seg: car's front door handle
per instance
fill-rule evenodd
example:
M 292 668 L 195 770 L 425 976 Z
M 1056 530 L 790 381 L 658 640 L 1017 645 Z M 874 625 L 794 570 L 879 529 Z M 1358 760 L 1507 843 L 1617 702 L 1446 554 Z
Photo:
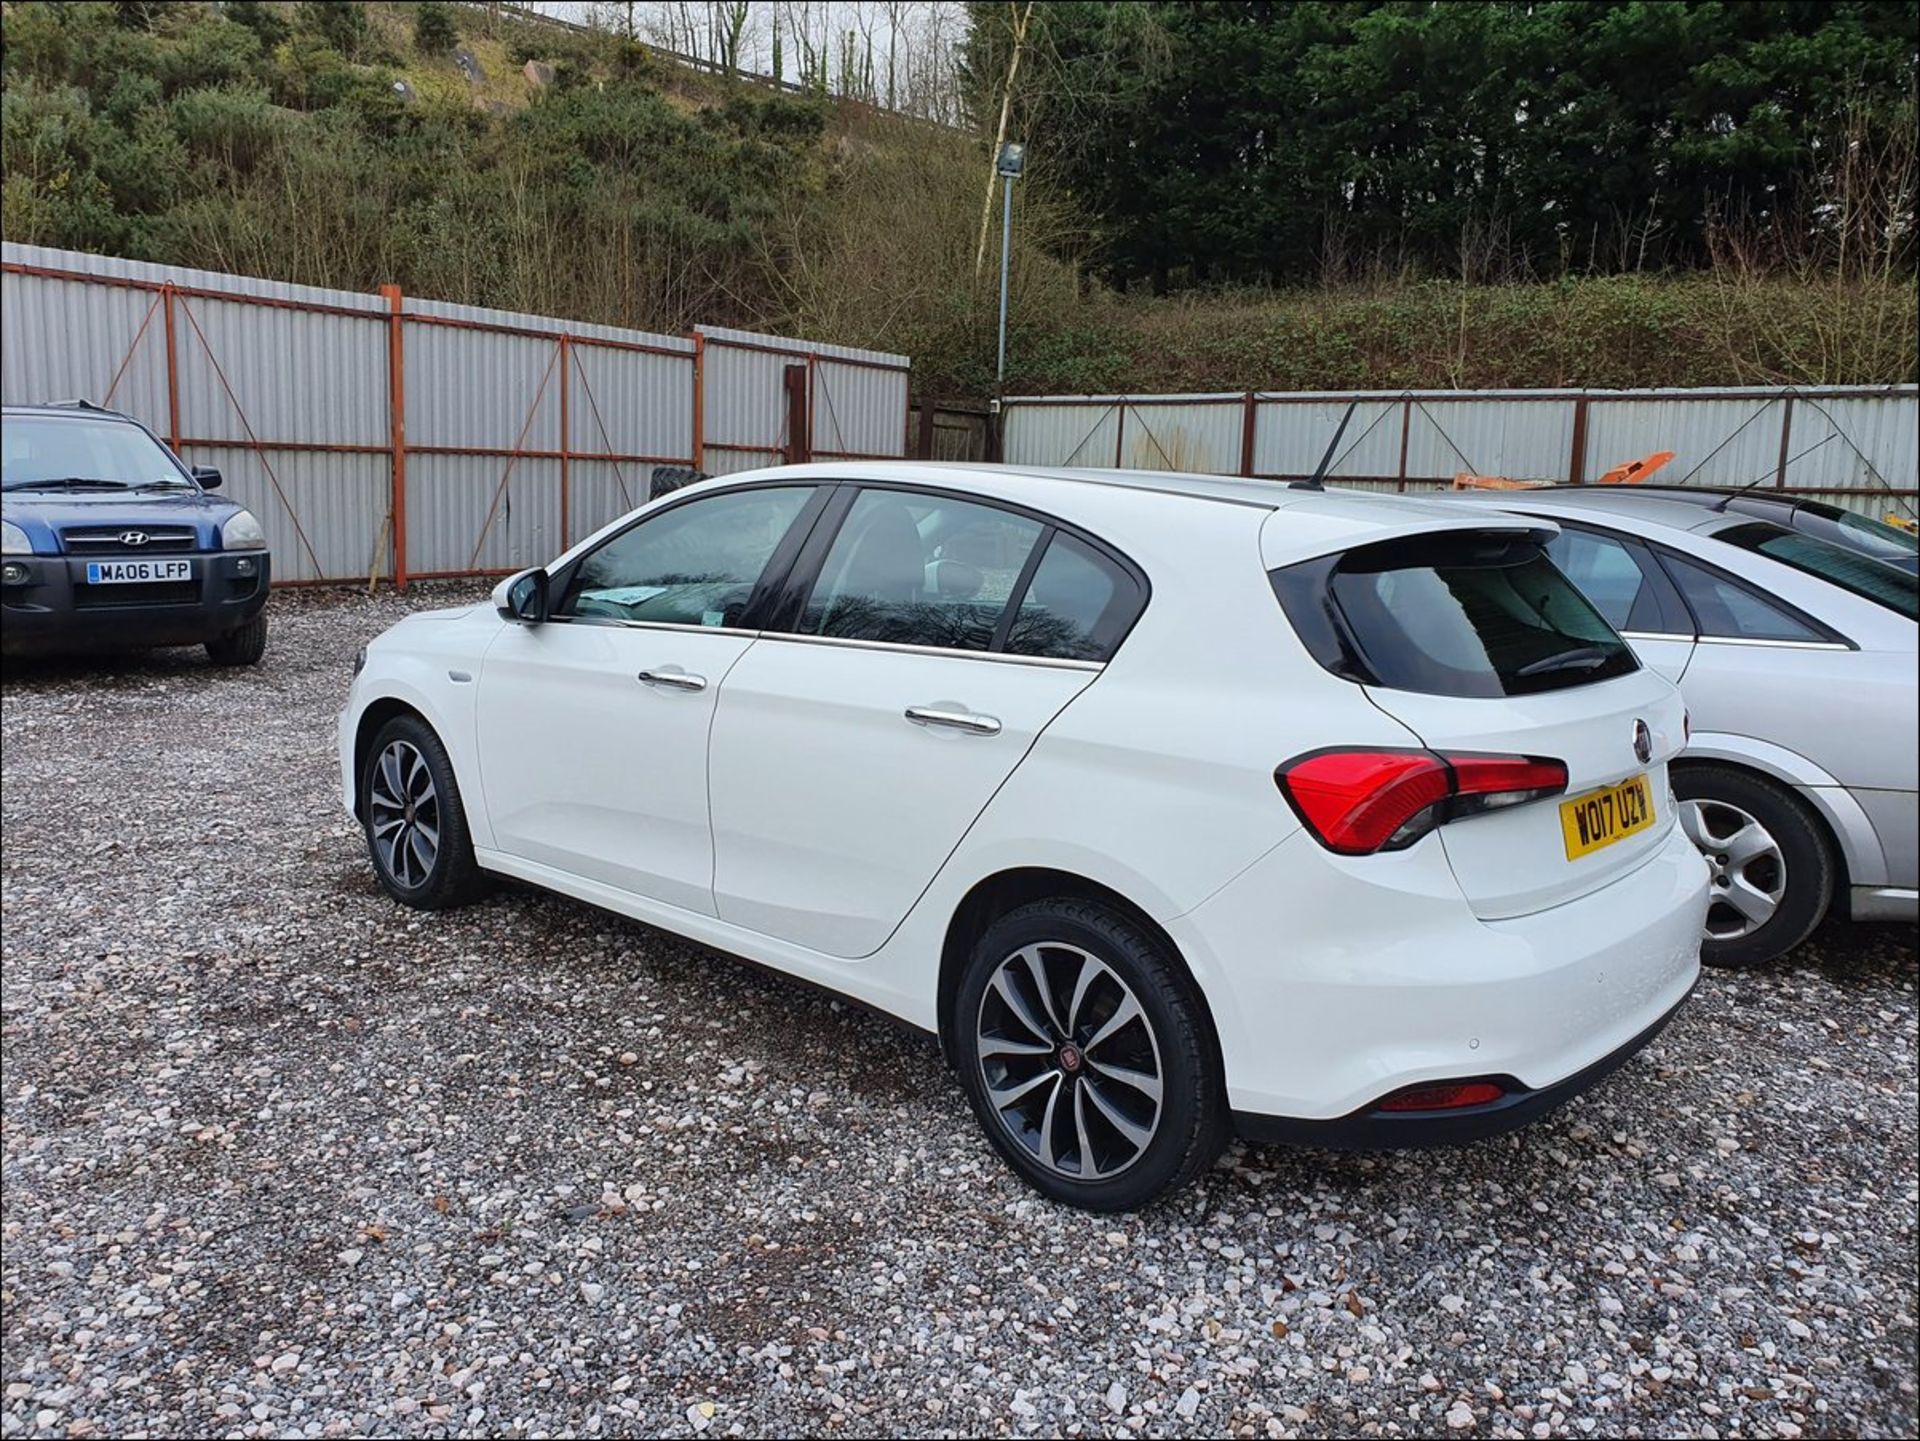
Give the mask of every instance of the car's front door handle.
M 997 718 L 985 715 L 920 706 L 906 708 L 904 714 L 906 719 L 920 725 L 946 727 L 970 733 L 989 736 L 998 734 L 1002 728 Z
M 641 683 L 651 686 L 662 686 L 690 692 L 703 691 L 708 683 L 705 677 L 675 669 L 671 670 L 650 670 L 639 671 L 637 678 Z

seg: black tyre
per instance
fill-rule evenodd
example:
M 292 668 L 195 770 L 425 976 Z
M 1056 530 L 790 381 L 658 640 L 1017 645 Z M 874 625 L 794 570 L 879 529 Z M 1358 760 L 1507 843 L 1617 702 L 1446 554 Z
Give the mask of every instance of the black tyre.
M 369 749 L 361 784 L 363 826 L 375 872 L 386 892 L 404 904 L 423 910 L 445 909 L 469 903 L 485 892 L 485 878 L 475 861 L 458 785 L 448 755 L 434 731 L 416 716 L 398 716 L 380 729 Z
M 206 642 L 205 648 L 211 661 L 218 666 L 240 666 L 257 664 L 263 656 L 266 647 L 268 624 L 264 611 L 245 624 Z
M 1213 1163 L 1229 1138 L 1229 1116 L 1211 1030 L 1202 1001 L 1177 961 L 1122 913 L 1098 903 L 1064 898 L 1025 905 L 998 919 L 977 941 L 961 981 L 953 1015 L 953 1051 L 966 1093 L 993 1144 L 1015 1169 L 1049 1198 L 1094 1211 L 1129 1211 L 1193 1180 Z
M 1825 915 L 1835 888 L 1835 867 L 1821 823 L 1788 789 L 1744 770 L 1717 764 L 1680 767 L 1673 775 L 1682 826 L 1713 867 L 1712 895 L 1701 952 L 1702 963 L 1727 969 L 1753 966 L 1775 959 L 1801 943 Z

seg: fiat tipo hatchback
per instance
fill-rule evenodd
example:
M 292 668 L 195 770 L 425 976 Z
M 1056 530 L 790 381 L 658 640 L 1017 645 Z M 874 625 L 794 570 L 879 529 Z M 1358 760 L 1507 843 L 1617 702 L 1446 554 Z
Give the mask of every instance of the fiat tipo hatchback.
M 489 872 L 535 883 L 825 986 L 936 1034 L 995 1148 L 1047 1195 L 1099 1210 L 1132 1208 L 1207 1168 L 1230 1133 L 1315 1144 L 1398 1145 L 1473 1138 L 1519 1124 L 1606 1075 L 1660 1028 L 1693 986 L 1709 871 L 1676 823 L 1667 765 L 1686 741 L 1683 705 L 1544 556 L 1552 522 L 1415 501 L 1192 476 L 875 464 L 796 466 L 705 482 L 653 503 L 496 589 L 493 604 L 415 615 L 364 651 L 338 728 L 343 800 L 364 827 L 378 880 L 399 901 L 429 910 L 474 898 Z

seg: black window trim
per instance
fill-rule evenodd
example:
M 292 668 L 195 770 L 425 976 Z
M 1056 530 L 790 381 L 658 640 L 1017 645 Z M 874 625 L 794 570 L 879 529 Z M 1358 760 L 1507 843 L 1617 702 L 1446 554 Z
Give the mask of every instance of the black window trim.
M 805 547 L 840 487 L 836 482 L 798 477 L 772 478 L 672 494 L 660 504 L 646 506 L 628 522 L 563 564 L 549 569 L 550 592 L 565 602 L 582 563 L 638 527 L 679 508 L 706 500 L 764 489 L 811 488 L 812 492 L 756 579 L 737 626 L 705 626 L 677 622 L 625 620 L 606 617 L 551 614 L 549 623 L 611 626 L 616 628 L 655 629 L 737 635 L 759 635 L 765 614 L 775 602 L 781 583 Z
M 960 489 L 912 482 L 866 478 L 821 484 L 835 488 L 835 497 L 816 523 L 783 581 L 759 632 L 765 639 L 954 657 L 1047 667 L 1100 670 L 1116 656 L 1151 601 L 1152 586 L 1144 570 L 1120 549 L 1080 527 L 1016 501 Z M 975 650 L 810 635 L 797 630 L 806 602 L 819 579 L 827 556 L 859 495 L 867 491 L 887 491 L 952 500 L 1002 511 L 1037 523 L 1042 528 L 1016 580 L 987 650 Z M 1066 533 L 1109 561 L 1137 587 L 1132 615 L 1102 661 L 1010 654 L 1004 648 L 1038 564 L 1056 533 Z

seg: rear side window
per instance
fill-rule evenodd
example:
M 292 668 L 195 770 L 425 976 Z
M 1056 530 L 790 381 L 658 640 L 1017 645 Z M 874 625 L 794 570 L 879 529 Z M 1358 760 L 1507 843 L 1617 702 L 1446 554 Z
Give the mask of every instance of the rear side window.
M 1664 553 L 1661 561 L 1681 591 L 1704 636 L 1725 639 L 1788 641 L 1822 641 L 1831 639 L 1785 609 L 1738 582 L 1671 553 Z
M 1659 603 L 1652 583 L 1633 554 L 1616 539 L 1565 528 L 1547 547 L 1550 558 L 1615 629 L 1653 633 L 1664 629 Z
M 837 638 L 977 651 L 990 650 L 1000 620 L 1044 528 L 1039 521 L 988 506 L 942 496 L 873 489 L 860 493 L 828 552 L 801 618 L 801 632 Z
M 1103 661 L 1110 657 L 1141 607 L 1139 585 L 1111 559 L 1070 535 L 1055 531 L 1029 583 L 1008 634 L 1006 649 L 1009 653 L 1063 659 Z
M 1273 571 L 1275 593 L 1309 649 L 1326 668 L 1353 681 L 1400 690 L 1465 697 L 1495 697 L 1530 694 L 1587 684 L 1632 672 L 1639 667 L 1631 650 L 1532 537 L 1503 533 L 1449 532 L 1408 537 Z

